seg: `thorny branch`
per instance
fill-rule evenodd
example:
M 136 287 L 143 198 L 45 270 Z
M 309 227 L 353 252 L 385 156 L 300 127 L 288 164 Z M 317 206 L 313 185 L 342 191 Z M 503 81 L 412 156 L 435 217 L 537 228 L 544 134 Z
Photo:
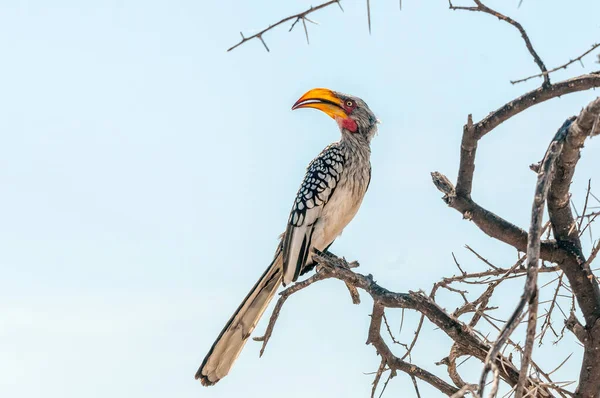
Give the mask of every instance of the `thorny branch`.
M 321 266 L 317 274 L 284 290 L 269 322 L 265 336 L 254 340 L 263 341 L 262 353 L 273 330 L 281 309 L 282 303 L 291 295 L 318 281 L 331 278 L 338 279 L 368 293 L 375 302 L 369 332 L 368 343 L 374 345 L 383 362 L 376 374 L 374 391 L 385 369 L 404 372 L 429 384 L 448 395 L 456 394 L 460 388 L 448 384 L 430 372 L 414 364 L 405 361 L 393 353 L 383 339 L 381 328 L 385 308 L 402 308 L 416 310 L 422 314 L 455 342 L 454 359 L 458 356 L 472 356 L 484 362 L 491 347 L 471 326 L 464 323 L 438 306 L 432 298 L 418 292 L 397 293 L 387 290 L 376 283 L 371 275 L 363 275 L 353 271 L 345 260 L 328 253 L 322 253 L 314 258 Z M 498 370 L 498 376 L 512 386 L 516 386 L 519 379 L 519 372 L 510 359 L 498 354 L 492 362 Z M 543 396 L 549 396 L 549 389 L 559 388 L 550 381 L 547 385 L 542 385 L 534 379 L 528 378 L 527 385 L 535 386 L 543 392 Z M 515 270 L 507 269 L 497 269 L 490 272 L 502 272 L 508 276 Z M 471 279 L 478 279 L 482 276 L 475 275 Z M 484 300 L 478 300 L 486 307 Z
M 480 0 L 473 0 L 476 5 L 472 7 L 454 6 L 451 0 L 449 0 L 449 6 L 451 10 L 463 10 L 487 13 L 488 14 L 496 17 L 500 20 L 502 20 L 512 25 L 518 30 L 522 37 L 530 54 L 531 54 L 535 62 L 541 71 L 544 78 L 544 82 L 542 86 L 547 88 L 551 85 L 547 70 L 544 63 L 539 56 L 533 47 L 533 46 L 529 37 L 521 24 L 511 18 L 492 9 L 483 4 Z
M 582 58 L 589 54 L 597 48 L 600 47 L 600 42 L 592 45 L 590 49 L 575 58 L 570 60 L 564 64 L 554 68 L 542 73 L 529 76 L 528 77 L 512 81 L 511 80 L 511 84 L 515 84 L 527 81 L 534 78 L 538 77 L 542 77 L 544 76 L 562 69 L 567 69 L 567 67 L 576 62 L 582 63 Z
M 270 319 L 264 336 L 254 339 L 262 342 L 261 355 L 266 347 L 284 303 L 290 296 L 321 280 L 333 278 L 340 279 L 346 286 L 364 290 L 372 296 L 375 305 L 390 308 L 403 308 L 417 310 L 454 340 L 454 344 L 448 356 L 436 364 L 447 366 L 449 375 L 455 386 L 450 385 L 428 371 L 412 363 L 404 361 L 416 343 L 423 321 L 419 322 L 415 338 L 407 349 L 405 344 L 399 344 L 407 350 L 402 357 L 395 355 L 385 343 L 381 334 L 382 318 L 385 322 L 385 314 L 372 318 L 369 333 L 369 339 L 383 359 L 373 382 L 372 396 L 374 397 L 383 373 L 390 371 L 386 384 L 396 371 L 401 371 L 418 378 L 439 389 L 448 395 L 456 394 L 466 386 L 473 386 L 463 381 L 458 372 L 456 360 L 460 357 L 474 357 L 484 362 L 491 347 L 475 328 L 479 320 L 483 319 L 498 329 L 495 319 L 485 313 L 496 308 L 488 306 L 489 300 L 497 286 L 502 282 L 525 276 L 529 270 L 521 267 L 527 257 L 520 257 L 516 263 L 508 268 L 490 267 L 490 263 L 471 249 L 472 253 L 490 269 L 479 272 L 465 272 L 454 255 L 454 260 L 461 273 L 455 276 L 446 278 L 435 284 L 429 298 L 421 293 L 393 293 L 383 288 L 373 281 L 372 277 L 355 273 L 351 270 L 359 265 L 355 262 L 349 263 L 328 253 L 320 253 L 315 259 L 321 264 L 316 274 L 303 281 L 292 285 L 282 292 Z M 562 388 L 565 383 L 555 382 L 550 379 L 550 373 L 543 372 L 539 366 L 532 362 L 532 367 L 548 381 L 542 383 L 528 377 L 527 383 L 531 391 L 542 396 L 550 396 L 549 390 L 554 390 L 558 395 L 565 397 L 572 394 Z M 435 294 L 440 288 L 460 295 L 465 299 L 465 304 L 450 314 L 435 305 Z M 519 371 L 508 357 L 498 356 L 496 366 L 499 370 L 498 376 L 515 388 L 519 381 Z M 462 291 L 449 286 L 454 283 L 465 283 L 469 285 L 482 285 L 488 287 L 481 296 L 469 302 Z M 573 314 L 569 318 L 565 317 L 566 326 L 582 339 L 585 332 Z M 540 268 L 539 273 L 554 273 L 560 270 L 558 266 Z M 474 312 L 473 318 L 466 324 L 459 321 L 459 317 Z M 392 341 L 396 341 L 390 327 L 386 324 L 386 330 Z M 509 344 L 520 352 L 524 351 L 516 344 L 508 339 Z M 374 327 L 378 332 L 378 337 L 373 334 Z M 493 384 L 498 386 L 498 379 Z
M 270 51 L 263 38 L 263 34 L 286 22 L 294 20 L 289 30 L 290 32 L 300 20 L 303 24 L 307 42 L 309 42 L 308 33 L 306 26 L 306 21 L 313 23 L 315 23 L 307 18 L 308 15 L 326 7 L 336 4 L 341 7 L 340 0 L 331 0 L 314 7 L 311 6 L 310 8 L 297 14 L 286 17 L 251 36 L 246 37 L 240 32 L 242 39 L 236 44 L 228 49 L 228 52 L 253 39 L 259 39 L 262 43 L 267 51 Z
M 557 159 L 556 171 L 551 181 L 548 205 L 552 225 L 557 241 L 540 242 L 540 258 L 558 264 L 569 279 L 570 285 L 589 325 L 596 325 L 599 318 L 597 313 L 600 301 L 600 294 L 598 290 L 598 284 L 589 267 L 582 267 L 585 261 L 579 240 L 580 233 L 570 211 L 568 190 L 581 148 L 586 137 L 597 134 L 595 121 L 600 117 L 600 98 L 590 104 L 568 128 L 568 133 L 564 140 L 564 148 Z M 470 197 L 470 191 L 474 166 L 474 149 L 465 153 L 464 145 L 461 151 L 461 164 L 457 187 L 463 175 L 463 181 L 468 181 L 468 191 L 463 190 L 462 196 L 449 180 L 440 173 L 432 173 L 434 183 L 445 195 L 443 199 L 452 207 L 462 212 L 463 217 L 473 221 L 487 234 L 513 246 L 523 252 L 529 236 L 521 229 L 475 204 Z M 577 392 L 582 396 L 595 396 L 600 388 L 597 377 L 593 379 L 590 374 L 600 374 L 600 360 L 598 350 L 589 350 L 585 356 Z M 473 123 L 470 117 L 464 130 L 463 143 L 465 135 L 476 143 Z M 519 320 L 512 317 L 508 325 Z
M 526 344 L 522 362 L 520 377 L 515 394 L 516 398 L 522 397 L 532 352 L 537 316 L 537 285 L 538 263 L 540 252 L 544 209 L 556 161 L 561 152 L 572 120 L 567 120 L 559 130 L 551 143 L 541 164 L 535 191 L 527 247 L 527 277 L 523 294 L 514 312 L 504 326 L 498 338 L 489 352 L 479 384 L 479 394 L 483 395 L 487 374 L 492 368 L 492 359 L 498 354 L 508 338 L 517 327 L 523 310 L 527 303 L 529 307 L 529 314 Z

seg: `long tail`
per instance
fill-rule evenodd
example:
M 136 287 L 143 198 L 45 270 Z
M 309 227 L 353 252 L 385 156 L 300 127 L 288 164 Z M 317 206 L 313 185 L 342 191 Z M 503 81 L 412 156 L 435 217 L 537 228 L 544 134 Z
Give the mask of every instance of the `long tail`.
M 282 261 L 281 250 L 278 250 L 273 261 L 242 302 L 223 329 L 203 361 L 195 376 L 206 387 L 214 384 L 227 375 L 268 305 L 274 296 L 281 282 Z

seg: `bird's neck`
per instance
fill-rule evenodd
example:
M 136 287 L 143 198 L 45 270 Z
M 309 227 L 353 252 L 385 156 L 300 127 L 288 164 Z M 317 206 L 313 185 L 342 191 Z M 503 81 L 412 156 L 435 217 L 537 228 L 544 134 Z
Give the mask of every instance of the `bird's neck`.
M 354 156 L 365 159 L 369 159 L 371 154 L 370 143 L 367 137 L 359 132 L 355 133 L 342 129 L 342 136 L 340 142 L 340 146 L 344 148 L 349 155 L 354 157 Z

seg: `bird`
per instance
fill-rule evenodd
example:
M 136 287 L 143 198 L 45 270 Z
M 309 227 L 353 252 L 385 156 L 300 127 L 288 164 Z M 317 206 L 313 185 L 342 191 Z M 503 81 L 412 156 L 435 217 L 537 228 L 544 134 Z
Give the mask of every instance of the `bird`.
M 377 130 L 379 121 L 364 101 L 359 98 L 324 88 L 315 88 L 307 92 L 292 106 L 292 110 L 303 108 L 312 108 L 322 111 L 336 121 L 341 133 L 340 140 L 327 146 L 308 165 L 305 176 L 294 200 L 285 231 L 282 235 L 273 260 L 233 314 L 206 355 L 195 376 L 205 386 L 212 386 L 228 374 L 244 346 L 280 285 L 286 286 L 314 268 L 313 256 L 317 253 L 326 251 L 356 214 L 362 202 L 371 180 L 370 143 Z

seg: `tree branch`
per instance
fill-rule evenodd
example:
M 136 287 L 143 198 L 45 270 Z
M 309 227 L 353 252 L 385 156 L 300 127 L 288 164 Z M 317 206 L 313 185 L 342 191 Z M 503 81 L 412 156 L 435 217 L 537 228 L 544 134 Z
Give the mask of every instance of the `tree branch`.
M 591 48 L 579 56 L 575 58 L 570 60 L 564 64 L 542 73 L 533 75 L 517 80 L 511 81 L 512 85 L 519 83 L 524 82 L 537 77 L 541 77 L 557 71 L 563 69 L 567 69 L 567 67 L 576 62 L 581 61 L 581 59 L 593 51 L 600 46 L 600 44 L 592 44 Z
M 304 25 L 307 42 L 308 44 L 308 32 L 306 28 L 305 20 L 311 21 L 306 18 L 309 14 L 337 3 L 341 7 L 340 0 L 331 0 L 314 7 L 311 6 L 309 9 L 294 15 L 292 15 L 282 19 L 276 23 L 268 26 L 268 27 L 251 36 L 246 37 L 240 32 L 242 38 L 240 42 L 231 47 L 227 50 L 228 52 L 253 39 L 259 39 L 265 47 L 267 51 L 270 51 L 263 39 L 263 34 L 288 21 L 295 20 L 291 26 L 290 32 L 296 24 L 301 21 Z
M 541 71 L 544 78 L 544 82 L 542 86 L 547 88 L 551 85 L 547 70 L 543 62 L 535 50 L 528 35 L 520 23 L 486 6 L 479 0 L 473 0 L 477 7 L 455 7 L 450 0 L 449 1 L 450 10 L 463 10 L 486 13 L 506 22 L 512 25 L 518 30 L 522 37 L 530 54 L 531 54 L 535 62 Z
M 479 395 L 482 396 L 488 372 L 492 369 L 492 360 L 500 351 L 520 321 L 522 312 L 526 304 L 529 304 L 530 312 L 526 345 L 522 360 L 521 375 L 516 390 L 516 397 L 521 398 L 527 377 L 527 371 L 533 345 L 533 339 L 535 335 L 535 324 L 537 317 L 537 285 L 538 263 L 540 253 L 542 229 L 542 221 L 547 197 L 554 170 L 555 163 L 561 152 L 568 130 L 571 125 L 571 120 L 567 120 L 559 130 L 552 141 L 541 164 L 535 191 L 531 215 L 531 221 L 527 246 L 527 276 L 524 291 L 518 305 L 509 319 L 505 324 L 498 338 L 487 355 L 484 368 L 479 384 Z
M 447 395 L 451 395 L 457 392 L 458 388 L 452 386 L 433 374 L 413 364 L 404 361 L 394 355 L 382 338 L 380 333 L 382 320 L 384 313 L 384 306 L 374 301 L 373 311 L 371 317 L 371 321 L 369 329 L 367 344 L 372 344 L 391 369 L 402 371 L 410 375 L 418 378 L 426 382 Z
M 565 322 L 565 325 L 577 338 L 582 344 L 585 344 L 587 339 L 587 334 L 584 327 L 577 318 L 572 311 L 569 317 Z
M 593 88 L 600 87 L 600 71 L 598 71 L 572 78 L 554 84 L 549 88 L 540 87 L 525 94 L 507 103 L 497 110 L 492 112 L 474 126 L 476 133 L 475 134 L 477 141 L 505 121 L 527 109 L 530 107 L 554 98 L 568 94 L 587 90 Z
M 432 179 L 437 188 L 446 195 L 442 199 L 451 207 L 463 214 L 463 218 L 474 222 L 479 228 L 483 232 L 492 237 L 512 246 L 521 252 L 525 252 L 527 247 L 527 232 L 495 214 L 483 208 L 472 200 L 472 199 L 458 196 L 452 184 L 447 177 L 438 172 L 431 172 Z M 559 250 L 555 242 L 542 242 L 540 257 L 546 261 L 557 263 L 564 259 L 564 254 Z
M 330 277 L 341 280 L 367 292 L 379 305 L 389 308 L 403 308 L 415 310 L 424 315 L 445 333 L 467 353 L 483 361 L 488 353 L 490 347 L 474 334 L 472 329 L 439 307 L 433 300 L 422 294 L 413 292 L 405 293 L 394 293 L 382 287 L 376 283 L 371 275 L 364 276 L 343 266 L 343 260 L 328 254 L 327 256 L 316 256 L 315 260 L 328 269 Z M 500 370 L 501 377 L 513 387 L 518 381 L 518 370 L 506 359 L 499 355 L 493 360 Z
M 599 97 L 582 110 L 569 129 L 562 153 L 558 159 L 556 172 L 551 185 L 548 200 L 548 210 L 553 230 L 557 243 L 568 255 L 561 265 L 569 281 L 585 320 L 588 337 L 584 346 L 584 356 L 576 396 L 586 397 L 591 396 L 597 396 L 600 389 L 600 381 L 598 377 L 600 373 L 600 330 L 598 326 L 600 321 L 600 289 L 597 281 L 583 253 L 576 222 L 571 211 L 569 190 L 585 139 L 589 136 L 596 134 L 595 130 L 600 118 L 600 99 Z

